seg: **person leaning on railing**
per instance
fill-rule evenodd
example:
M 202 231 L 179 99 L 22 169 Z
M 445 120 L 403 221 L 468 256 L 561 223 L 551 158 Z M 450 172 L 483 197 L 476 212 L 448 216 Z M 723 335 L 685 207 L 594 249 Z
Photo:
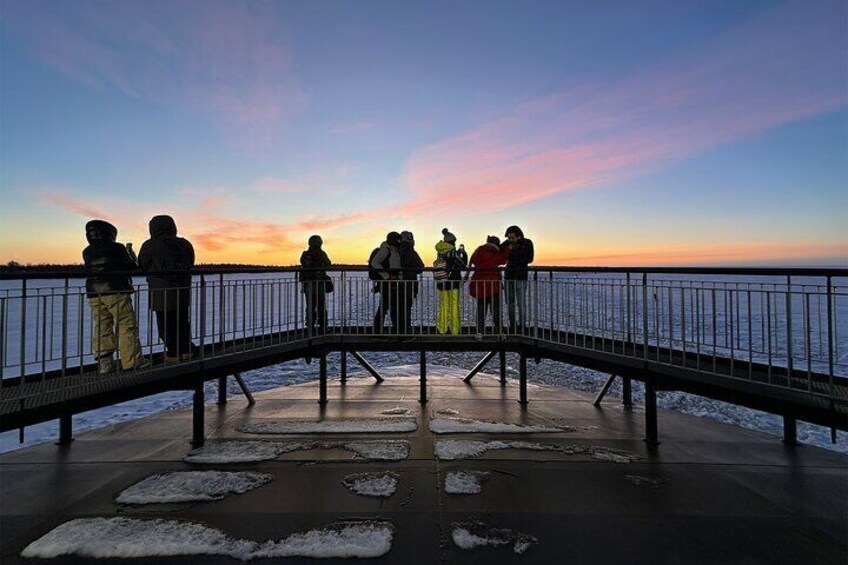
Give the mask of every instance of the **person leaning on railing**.
M 326 271 L 332 264 L 326 252 L 322 249 L 323 241 L 319 235 L 312 235 L 308 240 L 308 249 L 303 252 L 300 259 L 300 263 L 304 270 L 300 272 L 299 276 L 306 302 L 306 317 L 307 327 L 315 327 L 326 328 L 327 322 L 326 294 L 333 291 L 333 283 Z
M 401 260 L 399 250 L 401 239 L 399 232 L 392 231 L 387 234 L 386 239 L 379 247 L 373 250 L 369 259 L 369 279 L 376 281 L 372 291 L 380 294 L 380 301 L 373 320 L 373 332 L 382 333 L 386 314 L 391 315 L 392 333 L 397 333 L 400 320 L 397 288 L 402 275 L 401 266 Z
M 529 264 L 534 261 L 534 247 L 532 241 L 524 237 L 523 231 L 517 226 L 509 226 L 505 233 L 506 241 L 501 245 L 502 249 L 508 246 L 511 250 L 504 273 L 508 314 L 511 332 L 523 333 L 526 323 L 526 302 L 528 283 Z
M 116 350 L 120 351 L 121 368 L 125 370 L 144 368 L 148 363 L 142 355 L 137 324 L 131 297 L 134 291 L 132 281 L 128 273 L 137 270 L 138 266 L 124 245 L 116 242 L 117 228 L 104 220 L 92 220 L 85 225 L 86 237 L 89 243 L 82 254 L 86 270 L 89 274 L 86 281 L 86 290 L 94 322 L 92 337 L 92 351 L 97 360 L 99 374 L 112 373 L 116 368 L 114 354 Z
M 192 346 L 190 321 L 191 277 L 190 270 L 194 267 L 195 257 L 194 249 L 189 241 L 181 237 L 177 237 L 177 228 L 172 216 L 160 215 L 152 218 L 149 223 L 150 239 L 144 242 L 139 252 L 139 264 L 142 270 L 146 272 L 149 289 L 149 308 L 156 313 L 158 333 L 166 348 L 165 361 L 170 362 L 190 359 Z
M 485 244 L 478 247 L 473 253 L 470 259 L 469 267 L 474 269 L 470 278 L 469 295 L 477 301 L 477 334 L 484 334 L 486 314 L 487 310 L 491 310 L 495 332 L 499 334 L 502 330 L 501 305 L 501 274 L 499 268 L 506 263 L 511 251 L 510 247 L 500 248 L 500 239 L 496 236 L 488 236 Z M 465 280 L 468 280 L 470 271 L 465 274 Z

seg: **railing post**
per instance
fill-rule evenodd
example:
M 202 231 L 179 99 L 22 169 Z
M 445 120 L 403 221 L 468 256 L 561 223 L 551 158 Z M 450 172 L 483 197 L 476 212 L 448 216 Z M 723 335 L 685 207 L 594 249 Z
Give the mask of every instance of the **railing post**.
M 224 405 L 228 402 L 227 395 L 227 377 L 223 376 L 218 378 L 218 394 L 217 405 Z
M 791 380 L 793 372 L 793 337 L 792 314 L 792 297 L 791 274 L 787 278 L 786 312 L 787 322 L 787 357 L 788 363 L 787 374 L 790 381 L 787 385 L 791 387 Z
M 59 419 L 59 437 L 56 445 L 62 446 L 67 445 L 74 441 L 72 430 L 72 414 L 62 414 Z
M 828 354 L 828 371 L 830 398 L 830 410 L 835 413 L 835 395 L 836 393 L 834 385 L 834 349 L 833 326 L 833 297 L 832 278 L 829 274 L 826 279 L 827 283 L 827 332 Z M 831 428 L 832 439 L 835 438 L 835 428 Z
M 533 283 L 533 290 L 532 297 L 534 308 L 534 324 L 533 322 L 534 329 L 533 334 L 535 339 L 538 339 L 538 321 L 539 309 L 538 276 L 538 271 L 534 270 Z
M 342 385 L 345 385 L 347 380 L 347 352 L 343 350 L 340 353 L 340 381 Z
M 783 442 L 789 446 L 794 446 L 798 445 L 797 440 L 797 424 L 796 419 L 792 414 L 787 413 L 783 415 Z
M 204 360 L 205 354 L 206 307 L 206 284 L 205 277 L 202 273 L 200 276 L 200 302 L 199 300 L 200 312 L 199 321 L 200 361 Z
M 643 328 L 643 358 L 647 363 L 648 357 L 649 342 L 648 329 L 648 299 L 647 274 L 645 271 L 642 275 L 642 306 Z
M 61 356 L 61 373 L 64 378 L 67 368 L 67 354 L 68 332 L 67 324 L 68 314 L 68 304 L 69 278 L 64 278 L 64 289 L 62 305 L 62 324 L 61 347 L 62 351 Z M 2 378 L 2 374 L 0 374 L 0 378 Z
M 225 314 L 226 310 L 225 303 L 225 295 L 224 276 L 222 272 L 219 276 L 219 329 L 218 327 L 219 332 L 218 341 L 223 350 L 225 338 Z
M 21 332 L 20 355 L 20 370 L 21 384 L 25 383 L 26 367 L 26 331 L 27 309 L 27 280 L 25 277 L 22 281 L 21 308 Z

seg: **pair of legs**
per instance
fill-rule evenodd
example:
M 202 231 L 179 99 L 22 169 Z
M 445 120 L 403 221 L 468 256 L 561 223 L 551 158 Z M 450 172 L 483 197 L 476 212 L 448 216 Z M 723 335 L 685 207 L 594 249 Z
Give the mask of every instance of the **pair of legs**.
M 506 280 L 505 284 L 509 323 L 511 331 L 522 331 L 526 324 L 526 317 L 525 313 L 526 307 L 526 299 L 528 284 L 526 280 Z
M 491 309 L 494 329 L 494 333 L 500 333 L 502 328 L 501 319 L 501 307 L 500 294 L 498 293 L 486 297 L 477 299 L 477 333 L 481 334 L 485 333 L 486 323 L 486 312 Z
M 159 336 L 165 345 L 167 358 L 181 358 L 186 359 L 190 356 L 191 346 L 190 305 L 186 303 L 180 305 L 175 309 L 155 311 Z
M 381 281 L 376 284 L 380 298 L 380 302 L 373 321 L 373 329 L 375 333 L 382 333 L 386 315 L 389 314 L 391 319 L 391 333 L 397 333 L 401 316 L 399 315 L 400 307 L 399 300 L 401 296 L 398 287 L 399 281 Z
M 121 367 L 126 370 L 141 366 L 143 361 L 137 323 L 130 294 L 114 294 L 94 297 L 89 299 L 94 322 L 94 328 L 92 334 L 92 351 L 98 359 L 110 359 L 109 364 L 114 365 L 111 359 L 116 350 L 120 352 Z
M 445 290 L 438 290 L 439 298 L 439 308 L 436 327 L 439 334 L 444 334 L 451 333 L 454 335 L 459 335 L 461 328 L 460 301 L 460 290 L 456 288 Z
M 326 328 L 327 322 L 326 293 L 322 290 L 315 290 L 307 288 L 304 293 L 306 302 L 306 319 L 307 327 L 317 327 Z
M 415 298 L 417 294 L 417 281 L 406 280 L 408 281 L 401 281 L 398 290 L 398 321 L 397 325 L 400 333 L 412 334 L 412 309 Z

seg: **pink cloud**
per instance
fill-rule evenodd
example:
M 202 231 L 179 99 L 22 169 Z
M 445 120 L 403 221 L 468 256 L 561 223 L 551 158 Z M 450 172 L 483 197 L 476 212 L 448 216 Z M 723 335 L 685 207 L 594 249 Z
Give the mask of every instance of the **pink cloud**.
M 736 27 L 697 54 L 678 57 L 658 67 L 644 71 L 623 80 L 568 89 L 504 110 L 500 117 L 419 150 L 407 160 L 402 178 L 411 196 L 402 208 L 402 213 L 442 213 L 456 208 L 481 213 L 504 209 L 566 191 L 576 190 L 637 176 L 715 146 L 730 143 L 788 123 L 833 111 L 848 105 L 844 47 L 844 25 L 826 3 L 793 2 L 778 7 L 757 20 Z
M 249 147 L 263 147 L 278 137 L 290 118 L 306 109 L 309 102 L 292 69 L 286 30 L 281 22 L 276 3 L 258 1 L 249 3 L 208 0 L 201 3 L 178 0 L 166 2 L 147 2 L 79 0 L 72 3 L 10 2 L 5 6 L 4 25 L 32 54 L 54 69 L 87 86 L 116 89 L 128 95 L 197 113 L 212 121 L 237 143 Z

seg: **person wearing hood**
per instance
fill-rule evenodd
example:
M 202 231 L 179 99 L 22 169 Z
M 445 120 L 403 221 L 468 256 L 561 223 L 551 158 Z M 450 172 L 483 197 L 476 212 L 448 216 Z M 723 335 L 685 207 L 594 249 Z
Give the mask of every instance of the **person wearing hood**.
M 517 226 L 509 226 L 505 233 L 506 241 L 502 244 L 502 248 L 507 248 L 511 250 L 504 273 L 509 320 L 512 331 L 523 332 L 526 321 L 525 310 L 528 282 L 529 265 L 534 259 L 534 247 L 532 241 L 524 237 L 523 231 Z
M 488 236 L 485 244 L 480 246 L 475 250 L 470 259 L 470 264 L 473 268 L 469 290 L 470 295 L 477 300 L 477 334 L 484 334 L 486 314 L 487 310 L 491 310 L 496 334 L 502 332 L 501 311 L 501 300 L 500 296 L 502 283 L 499 268 L 506 263 L 512 249 L 508 247 L 501 249 L 499 237 L 495 236 Z
M 400 319 L 398 324 L 400 329 L 403 333 L 412 333 L 411 323 L 412 319 L 411 312 L 414 300 L 418 296 L 419 286 L 418 277 L 424 272 L 424 263 L 415 249 L 414 235 L 407 230 L 400 233 L 400 242 L 399 251 L 401 266 L 401 283 L 399 301 L 399 311 Z
M 333 291 L 332 281 L 325 270 L 331 267 L 331 262 L 326 252 L 322 249 L 323 241 L 319 235 L 313 235 L 308 240 L 308 249 L 301 254 L 300 263 L 304 270 L 299 273 L 306 301 L 306 321 L 309 328 L 317 327 L 326 328 L 327 323 L 326 294 Z
M 177 228 L 172 216 L 160 215 L 152 218 L 149 223 L 150 239 L 144 242 L 138 254 L 141 269 L 146 272 L 149 290 L 149 308 L 156 313 L 158 333 L 166 348 L 166 361 L 190 360 L 192 347 L 191 339 L 190 310 L 192 280 L 190 270 L 194 267 L 195 257 L 194 249 L 189 241 L 177 235 Z
M 436 324 L 438 334 L 448 334 L 459 335 L 461 328 L 460 297 L 460 289 L 462 282 L 462 269 L 466 267 L 456 253 L 456 236 L 445 227 L 442 231 L 443 239 L 435 244 L 437 255 L 434 265 L 434 277 L 439 295 L 439 309 Z
M 85 226 L 88 245 L 82 252 L 85 267 L 89 274 L 86 280 L 86 290 L 94 323 L 92 334 L 92 351 L 97 360 L 99 374 L 112 373 L 116 368 L 114 354 L 116 350 L 120 352 L 121 369 L 127 370 L 147 367 L 149 363 L 142 355 L 136 318 L 131 297 L 135 290 L 129 273 L 137 270 L 138 266 L 124 245 L 116 242 L 118 228 L 103 220 L 91 220 Z
M 377 281 L 373 291 L 380 294 L 380 303 L 374 317 L 373 328 L 375 333 L 382 333 L 386 313 L 390 314 L 392 327 L 392 333 L 397 333 L 399 320 L 399 296 L 398 287 L 402 276 L 401 261 L 399 252 L 401 237 L 398 232 L 393 231 L 388 233 L 385 241 L 372 254 L 369 265 L 370 273 L 373 279 Z

